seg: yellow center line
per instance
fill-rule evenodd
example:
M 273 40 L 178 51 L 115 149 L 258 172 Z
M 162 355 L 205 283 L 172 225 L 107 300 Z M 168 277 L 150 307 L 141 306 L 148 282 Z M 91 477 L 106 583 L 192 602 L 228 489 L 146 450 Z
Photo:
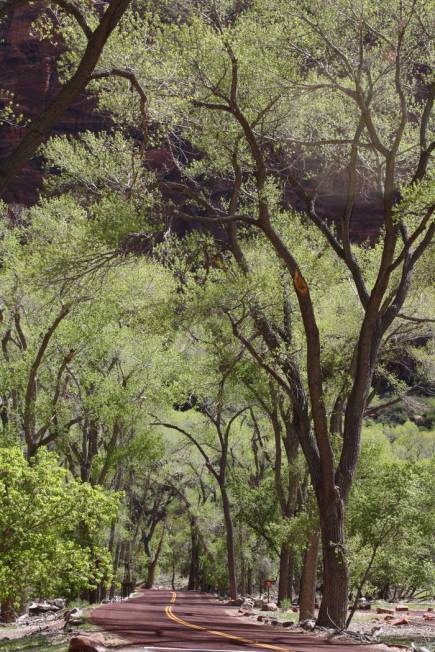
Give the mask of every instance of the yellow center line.
M 271 644 L 263 643 L 223 632 L 218 630 L 212 630 L 205 627 L 188 622 L 180 618 L 174 614 L 171 606 L 165 606 L 165 615 L 171 620 L 175 622 L 191 629 L 203 631 L 213 635 L 226 638 L 247 644 L 280 652 L 293 652 L 287 648 L 276 646 Z M 170 603 L 175 604 L 177 595 L 174 590 L 171 597 Z

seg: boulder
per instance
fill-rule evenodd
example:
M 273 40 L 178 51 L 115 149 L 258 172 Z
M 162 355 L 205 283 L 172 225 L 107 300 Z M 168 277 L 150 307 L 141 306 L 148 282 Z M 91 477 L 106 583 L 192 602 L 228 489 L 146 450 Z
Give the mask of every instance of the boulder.
M 92 636 L 79 635 L 71 638 L 69 647 L 68 652 L 105 652 L 106 648 L 102 644 L 102 638 L 96 635 Z
M 36 602 L 31 604 L 28 609 L 29 616 L 36 616 L 59 611 L 60 607 L 50 603 L 46 602 Z
M 309 631 L 313 631 L 315 627 L 315 621 L 312 619 L 308 619 L 300 622 L 299 624 L 302 629 Z
M 255 601 L 251 598 L 244 598 L 241 606 L 249 609 L 253 609 L 256 605 L 255 606 Z
M 279 621 L 275 619 L 273 619 L 270 621 L 271 625 L 275 626 L 279 625 Z
M 257 608 L 262 608 L 264 604 L 264 600 L 262 599 L 256 599 L 254 602 L 254 607 Z
M 228 604 L 231 606 L 239 606 L 239 607 L 243 605 L 244 600 L 241 598 L 236 598 L 238 599 L 230 600 Z
M 263 622 L 263 621 L 265 617 L 262 615 L 258 615 L 257 617 L 257 621 L 262 622 Z
M 278 607 L 276 603 L 270 602 L 269 603 L 265 603 L 261 608 L 262 611 L 278 611 Z
M 281 624 L 286 628 L 291 627 L 294 625 L 294 622 L 292 621 L 285 621 Z
M 393 614 L 394 612 L 394 610 L 393 609 L 383 608 L 377 608 L 376 611 L 376 613 L 381 614 Z
M 409 610 L 408 606 L 404 605 L 397 605 L 395 608 L 396 611 L 399 612 L 408 612 Z
M 423 617 L 425 621 L 435 621 L 435 614 L 431 612 L 427 612 L 423 614 Z
M 59 609 L 61 609 L 65 608 L 66 604 L 66 603 L 65 599 L 61 598 L 56 598 L 58 599 L 50 600 L 47 602 L 52 605 L 53 605 Z
M 394 619 L 394 616 L 390 614 L 389 614 L 384 617 L 385 622 L 386 621 L 389 621 Z
M 83 620 L 83 613 L 81 609 L 77 608 L 73 608 L 73 609 L 65 611 L 64 616 L 64 620 L 67 622 L 71 622 L 69 621 L 76 623 L 79 621 Z

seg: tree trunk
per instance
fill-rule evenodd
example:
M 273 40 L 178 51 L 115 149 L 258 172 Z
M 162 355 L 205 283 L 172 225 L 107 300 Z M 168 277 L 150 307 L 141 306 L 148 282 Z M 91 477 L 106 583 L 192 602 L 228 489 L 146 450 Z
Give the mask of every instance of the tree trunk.
M 338 495 L 329 499 L 320 497 L 319 507 L 323 557 L 323 589 L 322 600 L 317 620 L 317 625 L 330 628 L 344 629 L 346 624 L 348 601 L 348 569 L 344 546 L 344 512 L 342 500 Z
M 155 579 L 155 573 L 157 564 L 157 560 L 153 559 L 148 562 L 147 569 L 147 576 L 145 584 L 145 588 L 148 589 L 154 588 L 153 587 Z
M 189 572 L 188 587 L 188 591 L 197 590 L 199 586 L 199 553 L 200 543 L 196 523 L 192 518 L 191 525 L 191 556 Z
M 1 608 L 0 613 L 2 622 L 6 623 L 10 623 L 15 621 L 15 611 L 13 607 L 12 599 L 7 599 L 1 602 Z
M 228 566 L 229 590 L 230 599 L 234 600 L 237 599 L 237 589 L 235 565 L 235 551 L 233 527 L 229 502 L 225 487 L 220 486 L 223 505 L 224 518 L 226 534 Z
M 163 525 L 162 532 L 160 538 L 154 558 L 151 558 L 148 563 L 147 574 L 147 578 L 145 584 L 145 588 L 148 589 L 154 588 L 153 587 L 155 579 L 155 574 L 160 555 L 162 548 L 166 529 Z
M 247 572 L 247 591 L 248 595 L 252 595 L 253 591 L 253 581 L 252 572 L 252 568 L 249 564 Z
M 109 594 L 109 598 L 112 599 L 115 597 L 116 587 L 116 579 L 119 566 L 121 550 L 121 543 L 117 542 L 115 550 L 114 558 L 113 563 L 113 580 L 110 589 Z
M 316 592 L 317 568 L 319 541 L 320 536 L 317 530 L 310 534 L 304 558 L 301 581 L 300 602 L 300 606 L 299 621 L 301 621 L 315 618 L 315 602 Z
M 290 547 L 289 556 L 289 566 L 288 589 L 288 598 L 291 602 L 293 598 L 293 586 L 294 582 L 295 564 L 295 555 L 293 547 Z
M 289 599 L 289 588 L 290 584 L 289 579 L 290 563 L 289 565 L 290 557 L 290 549 L 288 543 L 283 543 L 281 547 L 280 556 L 279 576 L 278 593 L 278 605 L 281 605 L 283 600 Z

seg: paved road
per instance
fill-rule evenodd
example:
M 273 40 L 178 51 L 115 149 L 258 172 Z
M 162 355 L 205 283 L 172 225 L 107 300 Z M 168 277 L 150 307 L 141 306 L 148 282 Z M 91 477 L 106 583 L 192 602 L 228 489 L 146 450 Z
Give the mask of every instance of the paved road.
M 140 596 L 123 602 L 104 605 L 94 610 L 91 615 L 92 621 L 102 628 L 129 640 L 133 644 L 143 647 L 180 651 L 180 649 L 208 652 L 228 651 L 239 652 L 262 652 L 266 649 L 278 652 L 343 652 L 354 651 L 359 648 L 365 652 L 373 652 L 374 648 L 351 645 L 327 644 L 307 634 L 296 633 L 282 629 L 276 630 L 271 626 L 265 626 L 237 616 L 237 608 L 233 608 L 235 616 L 228 614 L 230 608 L 219 604 L 210 595 L 193 592 L 176 593 L 169 591 L 149 590 L 141 592 Z

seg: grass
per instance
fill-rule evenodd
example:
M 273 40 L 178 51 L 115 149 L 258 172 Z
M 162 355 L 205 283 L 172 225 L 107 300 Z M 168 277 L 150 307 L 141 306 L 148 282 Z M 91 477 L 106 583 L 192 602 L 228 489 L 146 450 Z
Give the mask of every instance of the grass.
M 67 652 L 67 647 L 64 643 L 58 644 L 55 643 L 51 644 L 44 635 L 36 635 L 8 641 L 0 640 L 0 652 L 46 652 Z

